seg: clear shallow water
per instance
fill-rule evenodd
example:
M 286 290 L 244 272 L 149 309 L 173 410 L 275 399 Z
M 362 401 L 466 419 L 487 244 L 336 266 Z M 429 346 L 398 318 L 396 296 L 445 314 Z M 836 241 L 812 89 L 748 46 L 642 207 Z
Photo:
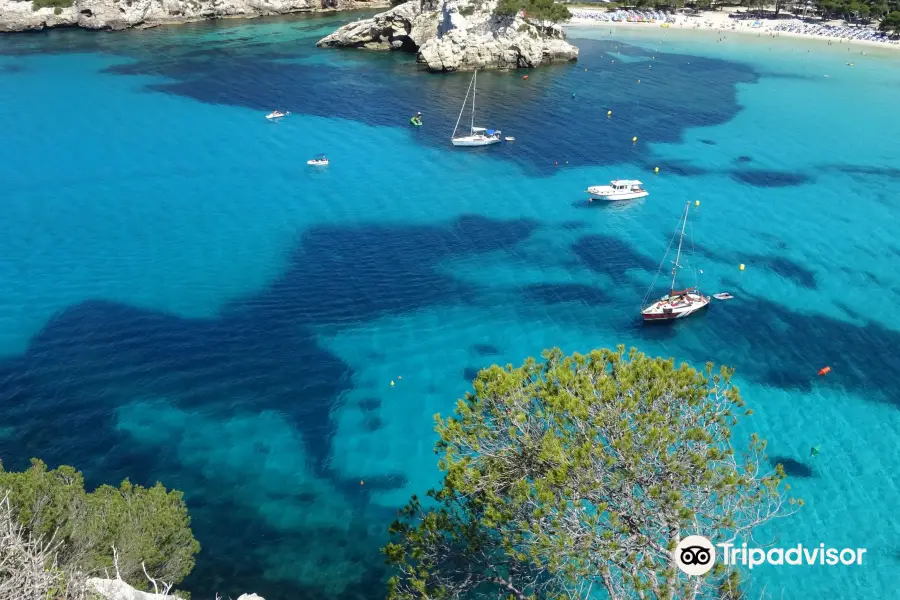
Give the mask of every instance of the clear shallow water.
M 479 76 L 480 121 L 518 139 L 483 152 L 455 151 L 447 144 L 469 77 L 419 74 L 407 57 L 316 50 L 313 46 L 340 18 L 202 24 L 108 35 L 69 31 L 0 38 L 0 163 L 4 168 L 0 314 L 0 453 L 6 466 L 22 468 L 30 455 L 83 468 L 92 484 L 128 477 L 184 489 L 203 550 L 189 586 L 199 597 L 255 591 L 268 598 L 377 597 L 384 529 L 403 500 L 436 482 L 431 415 L 449 412 L 478 368 L 494 362 L 514 362 L 555 344 L 570 352 L 621 343 L 699 364 L 709 359 L 732 365 L 755 415 L 746 426 L 769 438 L 772 455 L 788 459 L 795 491 L 808 502 L 800 514 L 763 533 L 789 543 L 868 547 L 866 566 L 754 570 L 754 586 L 790 598 L 892 598 L 898 565 L 897 472 L 899 332 L 894 319 L 900 287 L 897 199 L 900 195 L 900 127 L 895 119 L 900 57 L 855 56 L 853 69 L 841 47 L 806 54 L 785 43 L 686 36 L 682 32 L 573 30 L 582 54 L 578 64 L 534 71 L 524 83 L 517 73 Z M 704 290 L 730 289 L 739 298 L 672 328 L 643 328 L 636 311 L 687 199 L 702 200 L 692 222 Z M 620 176 L 639 177 L 652 192 L 647 201 L 621 206 L 587 206 L 584 187 Z M 309 170 L 304 161 L 319 151 L 333 160 L 328 170 Z M 262 119 L 275 106 L 296 113 L 277 125 Z M 425 113 L 425 127 L 411 131 L 406 122 L 416 109 Z M 826 363 L 834 370 L 826 379 L 814 375 Z

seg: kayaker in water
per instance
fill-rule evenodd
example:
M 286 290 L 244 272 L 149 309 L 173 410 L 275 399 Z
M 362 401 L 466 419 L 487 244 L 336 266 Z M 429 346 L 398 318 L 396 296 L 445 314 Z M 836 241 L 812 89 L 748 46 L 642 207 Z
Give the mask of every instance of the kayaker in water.
M 417 114 L 410 119 L 410 123 L 414 125 L 415 126 L 421 126 L 422 124 L 422 117 L 421 112 L 417 112 Z

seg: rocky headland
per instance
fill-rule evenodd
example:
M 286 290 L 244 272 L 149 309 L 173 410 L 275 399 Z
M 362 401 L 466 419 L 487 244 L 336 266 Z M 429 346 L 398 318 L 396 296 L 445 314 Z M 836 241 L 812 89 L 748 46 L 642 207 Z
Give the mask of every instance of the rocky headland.
M 562 28 L 552 22 L 530 18 L 524 11 L 513 15 L 497 14 L 498 0 L 411 0 L 373 17 L 347 24 L 318 42 L 319 47 L 346 47 L 376 50 L 397 50 L 416 53 L 417 61 L 432 71 L 529 68 L 556 62 L 577 60 L 578 49 L 566 41 Z
M 294 13 L 383 8 L 389 6 L 388 0 L 0 0 L 0 32 L 29 31 L 55 27 L 76 27 L 98 30 L 119 30 L 136 27 L 146 27 L 222 18 L 246 18 Z

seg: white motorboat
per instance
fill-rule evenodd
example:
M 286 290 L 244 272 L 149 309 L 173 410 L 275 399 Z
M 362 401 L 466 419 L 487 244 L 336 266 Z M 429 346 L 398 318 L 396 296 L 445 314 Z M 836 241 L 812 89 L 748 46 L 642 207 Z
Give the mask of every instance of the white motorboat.
M 687 202 L 680 224 L 680 234 L 678 247 L 672 271 L 672 280 L 669 293 L 658 300 L 648 305 L 646 303 L 664 263 L 665 257 L 644 299 L 642 306 L 641 314 L 644 322 L 669 321 L 689 316 L 708 306 L 710 302 L 710 297 L 702 295 L 697 286 L 676 290 L 676 282 L 678 271 L 682 266 L 679 262 L 681 258 L 682 245 L 687 221 L 690 202 Z M 672 241 L 669 246 L 671 249 Z
M 455 127 L 451 137 L 451 143 L 455 146 L 471 147 L 478 146 L 485 146 L 501 142 L 501 131 L 497 130 L 474 126 L 475 112 L 475 99 L 477 84 L 477 71 L 476 71 L 470 84 Z M 470 91 L 472 94 L 472 114 L 469 134 L 458 136 L 456 134 Z
M 730 300 L 734 298 L 735 297 L 731 294 L 727 292 L 720 292 L 722 293 L 717 293 L 712 296 L 713 298 L 724 301 L 725 300 Z
M 515 141 L 515 137 L 511 136 L 507 136 L 503 139 L 508 142 L 513 142 Z
M 329 166 L 329 161 L 325 155 L 319 155 L 314 158 L 307 161 L 307 165 L 314 166 Z
M 631 200 L 645 197 L 649 195 L 649 192 L 642 188 L 642 182 L 635 180 L 612 180 L 609 185 L 599 186 L 591 186 L 586 190 L 590 195 L 590 201 L 596 200 L 613 201 Z
M 284 113 L 276 110 L 266 115 L 266 119 L 270 120 L 274 120 L 279 119 L 291 114 L 289 111 Z

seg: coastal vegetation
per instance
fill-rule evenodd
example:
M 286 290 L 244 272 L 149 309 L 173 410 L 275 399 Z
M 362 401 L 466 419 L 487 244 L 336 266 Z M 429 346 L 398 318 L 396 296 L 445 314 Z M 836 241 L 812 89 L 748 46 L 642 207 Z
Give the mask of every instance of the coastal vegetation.
M 22 472 L 8 472 L 0 465 L 0 517 L 6 517 L 0 528 L 0 583 L 16 580 L 22 574 L 4 571 L 4 565 L 17 564 L 29 546 L 39 558 L 48 574 L 48 593 L 65 589 L 90 576 L 118 577 L 138 590 L 153 588 L 151 579 L 173 585 L 179 583 L 193 569 L 200 547 L 190 528 L 190 519 L 180 491 L 165 489 L 160 483 L 148 488 L 132 484 L 126 479 L 117 487 L 102 485 L 92 492 L 85 491 L 83 474 L 68 465 L 49 470 L 42 461 L 33 458 L 30 468 Z M 75 598 L 61 593 L 47 598 Z
M 818 12 L 826 19 L 844 19 L 848 21 L 859 21 L 866 22 L 881 19 L 892 12 L 900 10 L 900 0 L 817 0 L 816 5 Z
M 715 10 L 730 6 L 740 6 L 762 15 L 770 11 L 776 16 L 783 12 L 792 12 L 798 15 L 804 14 L 817 15 L 826 20 L 833 19 L 866 22 L 882 19 L 881 29 L 888 32 L 900 30 L 894 18 L 889 18 L 892 12 L 900 12 L 900 0 L 814 0 L 814 10 L 810 12 L 805 3 L 798 0 L 740 0 L 740 2 L 718 2 L 714 0 L 632 0 L 628 2 L 620 2 L 616 4 L 570 4 L 570 6 L 588 6 L 594 8 L 601 6 L 605 9 L 612 10 L 619 7 L 650 8 L 672 10 L 684 7 L 689 7 L 701 10 Z
M 769 468 L 765 442 L 753 433 L 739 443 L 733 427 L 751 413 L 731 381 L 732 371 L 708 364 L 703 371 L 622 348 L 565 356 L 558 348 L 544 352 L 542 363 L 529 357 L 520 368 L 492 366 L 476 375 L 474 391 L 458 402 L 453 417 L 436 417 L 439 439 L 435 447 L 444 481 L 424 499 L 413 496 L 390 529 L 391 541 L 382 550 L 395 572 L 389 583 L 389 600 L 499 595 L 514 598 L 588 598 L 594 588 L 604 589 L 611 600 L 637 597 L 649 599 L 741 598 L 739 576 L 718 564 L 705 578 L 688 580 L 673 565 L 672 552 L 679 540 L 690 534 L 706 535 L 714 544 L 745 538 L 757 525 L 795 512 L 802 502 L 789 498 L 783 467 Z
M 571 14 L 566 5 L 549 0 L 500 0 L 494 12 L 495 15 L 504 16 L 514 16 L 523 11 L 525 16 L 528 20 L 544 21 L 549 21 L 555 23 L 563 22 L 571 19 Z
M 60 9 L 72 7 L 74 0 L 32 0 L 32 10 L 36 11 L 43 8 L 49 8 Z
M 881 30 L 889 33 L 900 34 L 900 10 L 895 10 L 887 15 L 880 23 L 880 28 Z

